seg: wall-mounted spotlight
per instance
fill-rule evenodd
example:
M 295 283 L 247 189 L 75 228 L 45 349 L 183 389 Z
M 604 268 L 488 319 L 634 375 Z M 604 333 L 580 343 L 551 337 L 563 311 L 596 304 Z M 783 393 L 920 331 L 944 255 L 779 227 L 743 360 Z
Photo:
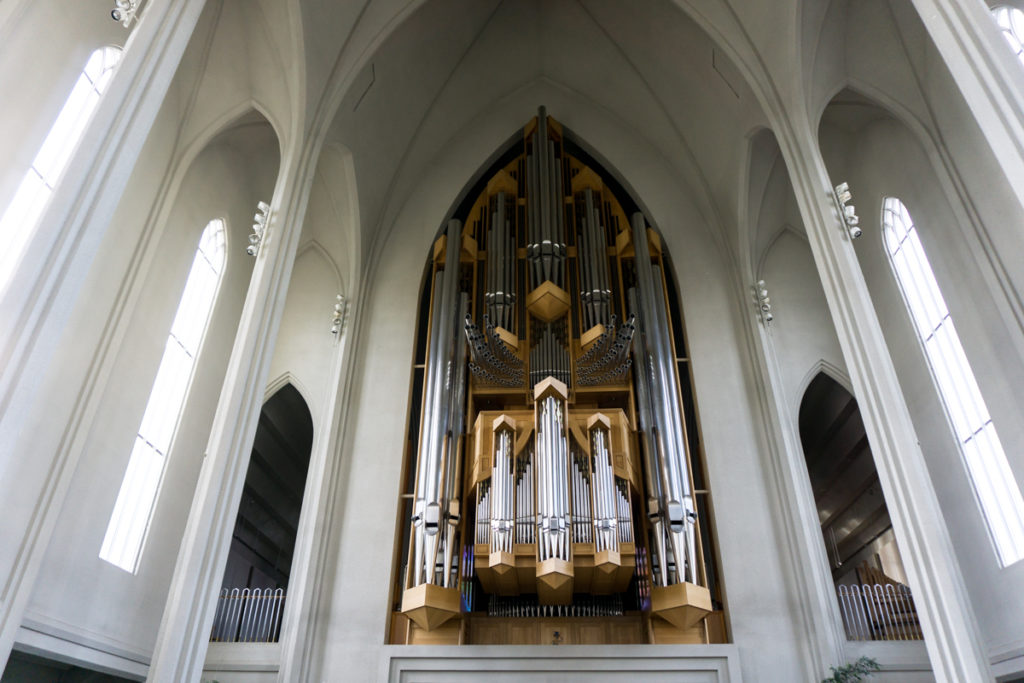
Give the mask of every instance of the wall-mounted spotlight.
M 141 0 L 115 0 L 115 5 L 110 14 L 113 20 L 120 22 L 126 28 L 130 27 L 131 23 L 135 19 L 141 5 Z
M 841 217 L 852 240 L 861 236 L 862 230 L 859 226 L 859 218 L 855 212 L 855 207 L 849 203 L 852 199 L 852 195 L 849 189 L 848 183 L 844 182 L 837 185 L 834 189 L 834 193 L 835 199 L 839 208 Z
M 771 305 L 766 284 L 764 280 L 759 280 L 753 287 L 754 297 L 762 323 L 766 326 L 770 325 L 773 319 L 773 315 L 771 311 Z
M 336 302 L 334 305 L 332 317 L 332 322 L 330 330 L 333 335 L 339 335 L 343 327 L 347 303 L 343 295 L 338 294 L 336 298 Z
M 270 206 L 262 201 L 258 201 L 258 209 L 254 216 L 253 232 L 249 237 L 249 244 L 246 249 L 247 254 L 254 257 L 257 255 L 261 246 L 270 215 Z

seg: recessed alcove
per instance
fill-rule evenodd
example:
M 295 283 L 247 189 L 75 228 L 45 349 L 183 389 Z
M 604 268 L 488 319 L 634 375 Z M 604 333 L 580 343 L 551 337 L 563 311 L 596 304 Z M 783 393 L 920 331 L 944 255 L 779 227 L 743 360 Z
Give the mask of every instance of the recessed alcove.
M 821 526 L 824 545 L 848 637 L 857 640 L 912 640 L 921 638 L 920 626 L 897 543 L 857 401 L 848 390 L 823 371 L 809 383 L 802 400 L 799 415 L 799 430 L 809 477 Z
M 292 562 L 313 438 L 313 423 L 308 407 L 297 389 L 290 382 L 277 390 L 265 403 L 261 412 L 231 543 L 211 639 L 222 642 L 272 642 L 278 639 Z

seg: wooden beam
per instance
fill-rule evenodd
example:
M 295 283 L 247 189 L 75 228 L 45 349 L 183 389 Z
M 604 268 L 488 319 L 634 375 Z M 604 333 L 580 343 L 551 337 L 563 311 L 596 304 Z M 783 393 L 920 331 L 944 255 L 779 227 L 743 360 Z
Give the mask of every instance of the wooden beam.
M 848 498 L 844 504 L 830 514 L 828 518 L 820 523 L 823 531 L 824 531 L 837 519 L 859 500 L 863 494 L 879 481 L 877 471 L 873 471 L 860 486 L 856 488 Z M 820 497 L 816 497 L 816 501 L 820 501 Z

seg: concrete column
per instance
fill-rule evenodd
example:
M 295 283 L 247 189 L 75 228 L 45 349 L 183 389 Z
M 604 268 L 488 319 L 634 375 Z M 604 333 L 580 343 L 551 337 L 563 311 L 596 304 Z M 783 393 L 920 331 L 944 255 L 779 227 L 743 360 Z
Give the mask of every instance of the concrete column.
M 46 397 L 38 395 L 39 380 L 58 352 L 57 345 L 81 287 L 204 6 L 206 0 L 153 0 L 127 43 L 120 66 L 26 249 L 25 255 L 7 290 L 0 294 L 0 500 L 32 500 L 35 507 L 0 524 L 0 665 L 6 662 L 77 461 L 66 449 L 27 460 L 17 447 L 19 433 L 30 416 L 47 409 Z
M 1020 203 L 1024 203 L 1024 146 L 1024 66 L 1014 57 L 984 3 L 959 0 L 912 0 L 932 40 L 978 122 Z
M 832 198 L 832 187 L 811 126 L 797 106 L 785 116 L 777 118 L 781 124 L 776 132 L 790 175 L 815 261 L 859 405 L 881 483 L 923 627 L 925 642 L 937 681 L 952 683 L 991 681 L 993 677 L 943 517 L 885 341 L 860 266 Z
M 325 569 L 328 547 L 332 539 L 329 532 L 342 469 L 342 450 L 345 426 L 349 413 L 357 311 L 350 310 L 330 370 L 330 386 L 335 390 L 324 406 L 319 422 L 322 427 L 315 436 L 288 586 L 280 639 L 281 657 L 277 680 L 281 683 L 309 680 L 315 630 L 319 625 L 316 620 L 325 585 Z
M 159 629 L 148 680 L 170 683 L 200 680 L 220 586 L 249 462 L 278 330 L 302 230 L 316 158 L 309 145 L 299 160 L 293 147 L 283 155 L 269 226 L 257 260 L 243 310 L 191 509 Z M 329 335 L 329 302 L 325 303 L 324 334 Z
M 776 504 L 781 512 L 777 525 L 785 545 L 786 558 L 793 575 L 793 584 L 806 654 L 813 669 L 809 674 L 817 680 L 827 673 L 829 667 L 845 659 L 846 636 L 842 626 L 833 580 L 829 572 L 819 520 L 807 471 L 797 424 L 784 397 L 783 384 L 770 328 L 763 325 L 755 311 L 755 304 L 747 289 L 745 300 L 750 303 L 745 317 L 752 328 L 756 350 L 753 357 L 759 411 L 763 420 L 768 447 L 766 458 Z M 775 324 L 785 325 L 785 321 L 776 320 Z

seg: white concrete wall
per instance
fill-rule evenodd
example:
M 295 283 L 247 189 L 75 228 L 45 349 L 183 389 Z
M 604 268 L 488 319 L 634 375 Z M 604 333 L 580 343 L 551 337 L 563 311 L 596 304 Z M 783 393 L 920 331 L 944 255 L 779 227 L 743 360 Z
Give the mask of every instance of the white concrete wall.
M 267 123 L 248 125 L 222 135 L 196 158 L 184 178 L 159 239 L 158 256 L 138 284 L 142 289 L 139 306 L 125 313 L 133 318 L 119 344 L 94 423 L 103 426 L 89 431 L 84 454 L 65 504 L 25 620 L 27 624 L 98 648 L 144 660 L 152 646 L 199 468 L 252 266 L 244 250 L 256 201 L 270 195 L 276 171 L 277 140 Z M 211 321 L 198 359 L 184 411 L 168 457 L 164 478 L 137 574 L 133 575 L 99 559 L 98 553 L 174 315 L 203 227 L 214 217 L 224 218 L 227 230 L 227 260 Z M 135 244 L 119 242 L 120 232 L 113 230 L 101 264 L 92 272 L 89 288 L 119 287 L 125 261 L 132 259 Z M 122 217 L 125 225 L 138 218 L 129 211 Z M 75 344 L 73 327 L 66 344 Z
M 85 0 L 69 3 L 58 0 L 44 0 L 39 2 L 24 2 L 9 24 L 0 28 L 0 92 L 5 102 L 19 104 L 0 108 L 0 159 L 5 160 L 0 166 L 0 214 L 5 208 L 40 147 L 93 50 L 106 45 L 123 46 L 130 32 L 110 18 L 113 3 L 106 0 Z M 10 0 L 10 5 L 18 4 L 18 0 Z
M 319 429 L 318 419 L 321 414 L 329 392 L 336 388 L 328 386 L 329 368 L 336 339 L 330 332 L 335 297 L 341 292 L 336 269 L 324 250 L 315 242 L 309 242 L 296 259 L 281 325 L 282 332 L 279 336 L 270 370 L 271 386 L 287 375 L 291 383 L 299 390 L 306 402 L 314 421 L 314 433 Z
M 808 383 L 814 378 L 823 363 L 845 375 L 845 364 L 809 247 L 802 235 L 787 229 L 779 233 L 766 255 L 761 275 L 768 285 L 774 317 L 771 326 L 771 332 L 785 387 L 785 399 L 794 420 L 798 419 L 800 404 Z
M 1024 646 L 1024 627 L 1017 604 L 1007 596 L 1024 594 L 1024 562 L 1001 569 L 952 432 L 887 258 L 881 230 L 881 202 L 884 196 L 898 196 L 910 211 L 1012 466 L 1020 473 L 1024 419 L 1019 394 L 1024 367 L 995 303 L 984 284 L 984 265 L 971 258 L 970 228 L 957 219 L 963 211 L 943 190 L 932 164 L 909 130 L 891 118 L 883 118 L 868 125 L 854 137 L 828 126 L 822 126 L 822 147 L 832 178 L 849 180 L 865 233 L 855 246 L 885 333 L 929 468 L 970 595 L 991 654 L 996 657 Z

